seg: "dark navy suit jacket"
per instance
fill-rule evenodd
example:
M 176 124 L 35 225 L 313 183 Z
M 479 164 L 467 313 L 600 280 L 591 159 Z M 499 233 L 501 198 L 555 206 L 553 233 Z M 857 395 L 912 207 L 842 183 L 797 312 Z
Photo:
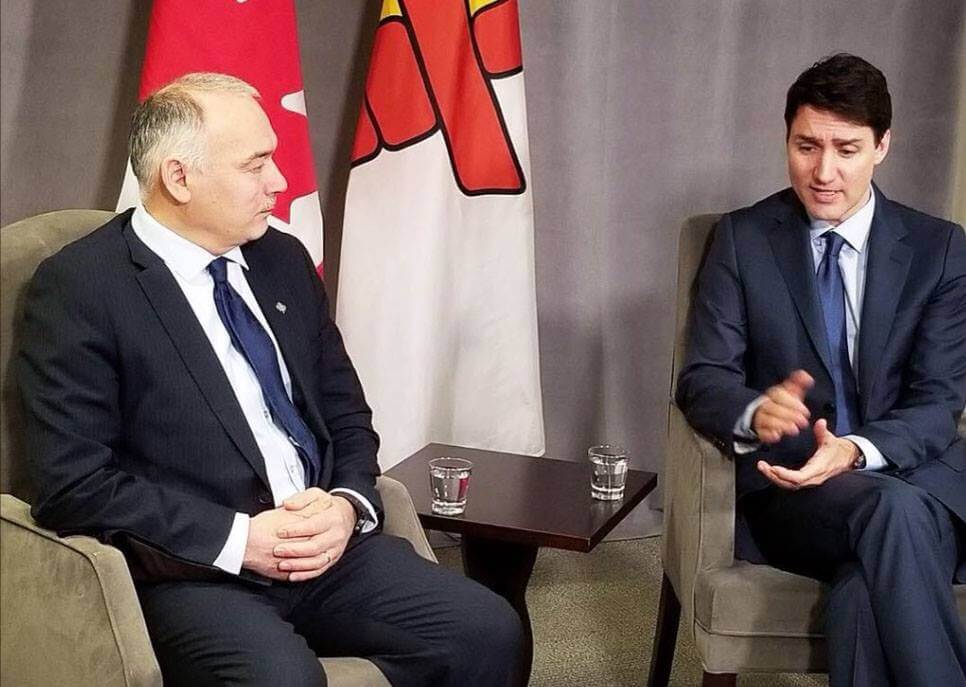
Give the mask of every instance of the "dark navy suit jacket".
M 274 506 L 264 461 L 225 374 L 203 330 L 169 269 L 134 235 L 128 211 L 40 264 L 26 297 L 22 345 L 17 368 L 25 408 L 28 460 L 39 493 L 32 510 L 39 523 L 62 533 L 90 533 L 121 547 L 138 579 L 204 578 L 224 575 L 210 565 L 225 544 L 236 511 L 253 515 Z M 250 286 L 274 333 L 291 376 L 294 401 L 317 438 L 323 459 L 319 488 L 349 487 L 369 499 L 381 517 L 381 502 L 375 489 L 377 438 L 359 381 L 328 312 L 326 294 L 307 253 L 296 239 L 270 228 L 263 237 L 243 246 Z
M 815 450 L 814 435 L 809 431 L 746 455 L 734 455 L 732 429 L 749 402 L 799 367 L 809 372 L 817 382 L 805 400 L 813 421 L 825 417 L 833 427 L 836 413 L 825 330 L 810 249 L 808 216 L 792 190 L 786 189 L 752 206 L 725 215 L 718 224 L 700 275 L 689 324 L 687 356 L 679 378 L 676 400 L 692 425 L 735 459 L 738 498 L 770 484 L 754 467 L 759 459 L 797 469 Z M 869 439 L 892 465 L 894 474 L 927 490 L 966 521 L 966 445 L 956 432 L 966 399 L 966 237 L 961 227 L 890 201 L 875 187 L 876 205 L 868 242 L 866 281 L 857 348 L 857 370 L 861 423 L 852 432 Z

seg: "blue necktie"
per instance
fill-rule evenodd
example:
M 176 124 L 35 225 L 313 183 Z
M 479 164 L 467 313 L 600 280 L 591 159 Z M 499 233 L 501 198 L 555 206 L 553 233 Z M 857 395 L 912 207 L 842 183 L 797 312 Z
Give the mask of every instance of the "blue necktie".
M 824 236 L 826 247 L 824 255 L 819 265 L 817 276 L 817 283 L 823 310 L 830 353 L 832 379 L 834 387 L 836 403 L 836 421 L 832 432 L 838 436 L 848 434 L 859 424 L 858 415 L 858 397 L 856 384 L 849 358 L 845 313 L 846 306 L 844 285 L 838 263 L 838 257 L 844 244 L 844 237 L 830 230 Z
M 214 280 L 214 299 L 217 311 L 230 336 L 233 345 L 247 360 L 259 381 L 265 401 L 277 425 L 287 433 L 290 440 L 296 448 L 305 470 L 306 486 L 315 486 L 321 472 L 321 463 L 316 439 L 289 398 L 284 386 L 275 347 L 270 337 L 240 296 L 227 281 L 227 258 L 221 257 L 211 262 L 207 268 Z

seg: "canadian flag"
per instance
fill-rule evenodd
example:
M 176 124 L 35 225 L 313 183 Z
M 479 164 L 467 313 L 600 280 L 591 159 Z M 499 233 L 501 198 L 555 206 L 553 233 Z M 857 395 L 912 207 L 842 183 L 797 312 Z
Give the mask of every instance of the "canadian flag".
M 429 441 L 536 455 L 544 453 L 535 290 L 533 217 L 518 10 L 516 0 L 385 0 L 376 34 L 353 149 L 342 239 L 336 317 L 368 397 L 382 441 L 380 464 L 387 469 Z
M 187 73 L 200 71 L 225 73 L 245 80 L 260 92 L 262 104 L 278 137 L 278 145 L 274 159 L 289 184 L 287 190 L 278 197 L 270 224 L 299 238 L 321 272 L 323 253 L 322 216 L 311 150 L 300 64 L 295 8 L 292 0 L 155 0 L 151 13 L 139 92 L 141 101 L 162 86 Z M 129 163 L 117 206 L 118 212 L 133 206 L 139 201 L 137 182 Z

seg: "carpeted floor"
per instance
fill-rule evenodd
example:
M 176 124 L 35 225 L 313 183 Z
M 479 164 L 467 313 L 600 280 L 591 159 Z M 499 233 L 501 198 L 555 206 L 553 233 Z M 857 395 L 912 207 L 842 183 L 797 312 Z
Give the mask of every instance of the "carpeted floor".
M 646 681 L 654 633 L 661 579 L 660 538 L 653 538 L 601 543 L 590 555 L 544 548 L 540 552 L 528 590 L 528 600 L 535 640 L 534 661 L 530 687 L 641 687 Z M 687 633 L 682 631 L 679 635 L 670 685 L 682 687 L 701 684 L 701 667 Z M 739 676 L 739 687 L 819 687 L 827 684 L 826 676 L 789 674 L 749 675 Z M 440 563 L 454 569 L 461 570 L 459 550 L 456 546 L 436 549 Z

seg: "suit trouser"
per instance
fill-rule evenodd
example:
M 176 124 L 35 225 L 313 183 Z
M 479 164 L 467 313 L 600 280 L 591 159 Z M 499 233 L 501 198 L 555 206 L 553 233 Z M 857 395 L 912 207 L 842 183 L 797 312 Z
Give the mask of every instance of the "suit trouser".
M 955 516 L 925 491 L 884 473 L 850 472 L 832 478 L 819 487 L 790 491 L 774 487 L 744 496 L 740 506 L 754 540 L 770 565 L 830 583 L 825 620 L 831 686 L 966 686 L 966 633 L 959 618 L 951 584 L 962 545 Z
M 361 656 L 374 662 L 394 686 L 490 685 L 500 687 L 517 684 L 524 635 L 519 617 L 506 601 L 476 583 L 419 557 L 406 540 L 381 534 L 365 537 L 319 578 L 303 583 L 277 583 L 264 588 L 243 582 L 169 582 L 138 586 L 138 593 L 166 685 L 276 685 L 317 687 L 327 683 L 316 656 Z

